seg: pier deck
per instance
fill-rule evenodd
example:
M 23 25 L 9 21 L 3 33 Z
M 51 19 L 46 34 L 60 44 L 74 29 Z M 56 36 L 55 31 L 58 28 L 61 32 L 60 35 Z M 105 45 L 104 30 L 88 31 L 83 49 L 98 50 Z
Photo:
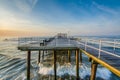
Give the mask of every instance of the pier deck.
M 98 49 L 92 47 L 92 48 L 88 45 L 84 44 L 84 43 L 79 41 L 79 40 L 72 38 L 57 38 L 55 37 L 54 39 L 44 42 L 43 43 L 42 47 L 40 44 L 42 43 L 37 44 L 39 43 L 20 45 L 19 44 L 18 49 L 24 51 L 28 51 L 28 60 L 30 60 L 29 57 L 30 59 L 30 51 L 34 51 L 49 50 L 53 50 L 54 52 L 54 68 L 56 68 L 56 60 L 55 62 L 56 58 L 56 51 L 61 50 L 75 50 L 76 52 L 76 72 L 77 70 L 76 74 L 77 76 L 76 80 L 80 80 L 78 79 L 79 77 L 79 53 L 86 54 L 90 60 L 92 64 L 91 70 L 93 70 L 91 74 L 91 78 L 89 79 L 94 80 L 95 80 L 95 76 L 97 64 L 99 64 L 105 67 L 111 71 L 115 74 L 120 77 L 120 57 L 119 55 L 115 55 L 113 52 L 113 54 L 109 52 L 102 51 L 101 47 L 100 49 L 101 45 Z M 28 66 L 30 66 L 30 62 L 28 61 Z M 56 75 L 56 69 L 54 69 L 55 73 L 55 77 Z M 82 62 L 82 60 L 80 57 L 80 62 Z M 29 75 L 29 71 L 28 69 L 28 73 Z M 95 66 L 94 64 L 95 62 Z M 56 80 L 56 78 L 54 79 Z

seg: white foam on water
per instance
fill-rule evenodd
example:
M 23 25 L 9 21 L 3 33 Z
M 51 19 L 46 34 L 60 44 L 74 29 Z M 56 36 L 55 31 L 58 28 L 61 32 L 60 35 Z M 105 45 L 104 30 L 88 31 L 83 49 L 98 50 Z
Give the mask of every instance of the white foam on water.
M 64 65 L 60 66 L 58 62 L 57 64 L 57 76 L 61 76 L 60 77 L 65 74 L 68 74 L 72 76 L 76 76 L 76 66 L 74 65 L 69 64 L 71 63 L 65 63 Z M 39 64 L 39 69 L 38 73 L 44 75 L 54 75 L 54 67 L 53 66 L 51 67 L 44 67 L 43 64 Z M 85 67 L 85 65 L 82 65 L 81 67 L 80 65 L 79 71 L 81 78 L 83 78 L 88 75 L 90 75 L 90 70 L 86 68 L 88 67 Z
M 62 66 L 58 66 L 57 71 L 57 75 L 60 76 L 65 75 L 63 74 L 75 75 L 74 65 L 73 67 L 70 63 L 66 63 Z
M 26 73 L 23 73 L 14 80 L 26 80 L 27 78 L 25 74 Z
M 60 77 L 66 74 L 73 76 L 76 76 L 76 66 L 74 65 L 69 64 L 71 63 L 65 63 L 64 65 L 60 66 L 58 62 L 57 65 L 57 76 L 61 76 Z M 39 64 L 39 69 L 38 73 L 44 75 L 54 75 L 54 67 L 53 66 L 51 67 L 44 67 L 43 64 Z M 97 71 L 97 75 L 96 76 L 106 80 L 109 80 L 111 75 L 111 72 L 108 70 L 104 68 L 98 68 Z M 91 69 L 89 68 L 84 64 L 82 64 L 79 68 L 79 75 L 83 80 L 86 76 L 90 76 L 91 72 Z
M 53 67 L 44 67 L 43 64 L 40 63 L 39 65 L 39 69 L 38 73 L 44 75 L 51 75 L 49 74 L 53 75 Z
M 104 78 L 102 79 L 109 80 L 110 78 L 112 73 L 107 69 L 105 68 L 99 68 L 98 67 L 96 76 L 99 77 Z
M 83 79 L 88 75 L 90 75 L 90 68 L 89 68 L 84 64 L 82 64 L 79 68 L 79 76 Z

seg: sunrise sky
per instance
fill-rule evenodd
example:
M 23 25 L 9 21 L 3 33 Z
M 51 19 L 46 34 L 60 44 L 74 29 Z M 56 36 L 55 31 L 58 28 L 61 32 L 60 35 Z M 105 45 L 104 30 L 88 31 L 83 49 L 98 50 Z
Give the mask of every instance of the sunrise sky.
M 120 0 L 0 0 L 0 36 L 44 36 L 53 35 L 60 32 L 68 33 L 72 35 L 116 35 L 120 35 Z

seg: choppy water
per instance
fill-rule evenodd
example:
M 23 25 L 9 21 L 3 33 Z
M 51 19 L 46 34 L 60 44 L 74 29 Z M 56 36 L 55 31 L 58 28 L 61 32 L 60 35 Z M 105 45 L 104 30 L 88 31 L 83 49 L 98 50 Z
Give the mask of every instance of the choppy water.
M 1 39 L 0 44 L 0 80 L 26 80 L 26 52 L 24 52 L 17 50 L 17 48 L 18 42 L 16 41 L 2 41 Z M 32 80 L 36 80 L 40 79 L 39 76 L 42 75 L 54 75 L 53 66 L 54 65 L 50 66 L 44 66 L 41 62 L 38 66 L 37 63 L 37 54 L 32 54 L 31 71 L 32 75 L 31 76 Z M 59 62 L 58 64 L 57 62 L 57 76 L 62 77 L 63 77 L 64 79 L 65 75 L 76 76 L 75 73 L 76 75 L 76 68 L 75 70 L 76 66 L 74 64 L 66 63 L 65 64 L 60 66 Z M 120 78 L 116 76 L 108 70 L 105 68 L 101 66 L 100 65 L 97 71 L 97 80 L 120 80 Z M 82 66 L 80 66 L 79 72 L 81 73 L 79 74 L 82 79 L 87 80 L 90 75 L 90 65 L 87 60 L 88 60 L 86 56 L 84 55 L 83 54 L 84 60 L 84 62 Z M 66 78 L 69 80 L 72 78 L 70 77 Z M 34 52 L 32 53 L 36 53 L 38 52 Z M 51 78 L 48 79 L 51 80 Z

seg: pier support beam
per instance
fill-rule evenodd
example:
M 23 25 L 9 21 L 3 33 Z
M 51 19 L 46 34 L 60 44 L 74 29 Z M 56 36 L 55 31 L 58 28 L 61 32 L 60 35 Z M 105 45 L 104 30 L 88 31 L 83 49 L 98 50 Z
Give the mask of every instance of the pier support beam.
M 90 80 L 95 80 L 96 74 L 98 63 L 94 61 L 92 61 L 91 69 L 91 73 Z
M 40 63 L 41 55 L 41 51 L 39 49 L 38 60 L 38 65 Z
M 27 80 L 30 80 L 30 68 L 31 56 L 31 51 L 29 50 L 27 54 Z
M 69 49 L 68 51 L 68 61 L 70 64 L 71 60 L 71 54 Z
M 89 58 L 89 62 L 93 61 L 92 60 L 92 58 Z
M 78 49 L 75 51 L 76 55 L 76 80 L 77 80 L 81 79 L 79 77 L 79 49 Z
M 80 49 L 80 63 L 82 66 L 82 51 Z
M 42 62 L 44 59 L 44 51 L 43 49 L 42 56 Z
M 53 55 L 54 53 L 54 80 L 57 80 L 57 76 L 56 69 L 56 54 L 57 54 L 55 50 L 54 51 Z

